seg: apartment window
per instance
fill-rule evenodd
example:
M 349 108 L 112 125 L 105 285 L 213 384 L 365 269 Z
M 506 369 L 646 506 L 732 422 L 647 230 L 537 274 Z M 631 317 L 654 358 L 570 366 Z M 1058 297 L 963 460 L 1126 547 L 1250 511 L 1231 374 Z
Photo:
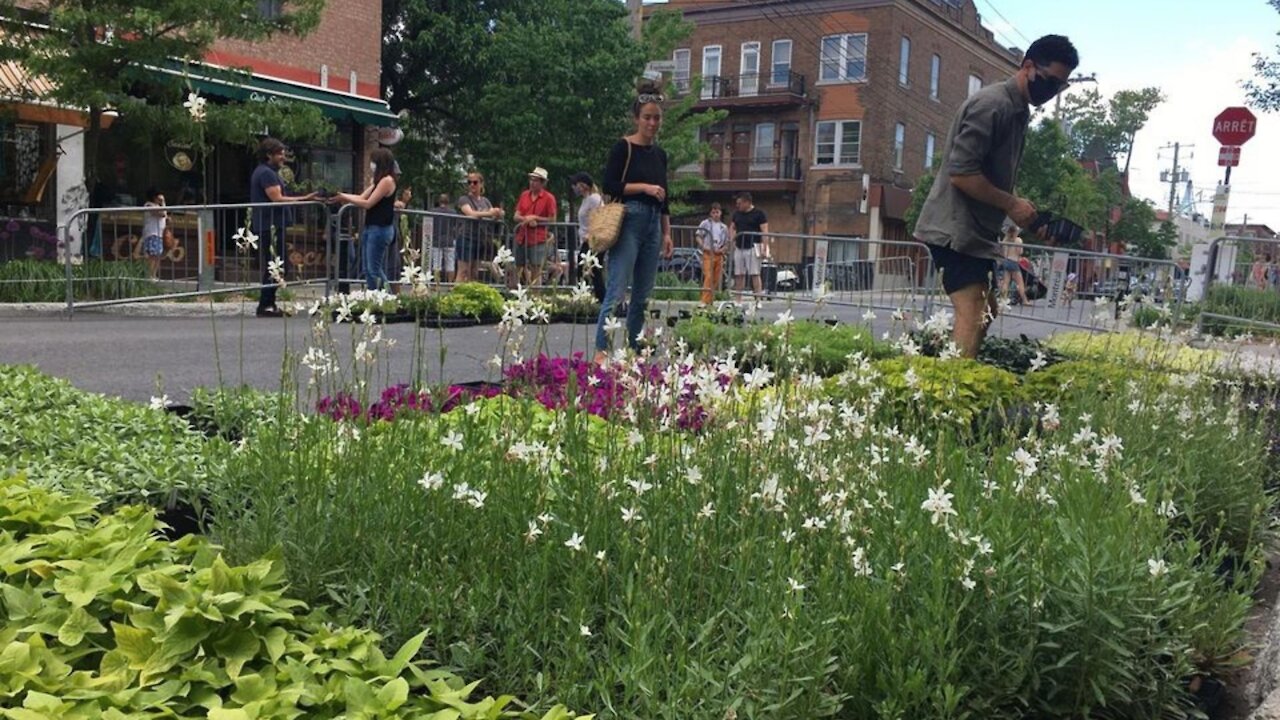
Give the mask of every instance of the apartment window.
M 929 172 L 933 169 L 936 146 L 936 138 L 933 132 L 926 133 L 925 144 L 925 152 L 924 169 Z
M 691 53 L 689 49 L 676 49 L 673 54 L 673 60 L 675 67 L 672 78 L 674 87 L 677 93 L 686 93 L 690 88 L 690 67 Z
M 721 69 L 721 46 L 716 45 L 704 47 L 702 53 L 702 75 L 703 83 L 701 93 L 701 97 L 705 99 L 719 96 Z
M 257 6 L 260 17 L 264 19 L 274 19 L 283 16 L 284 12 L 283 6 L 285 0 L 257 0 Z
M 901 38 L 900 51 L 899 80 L 900 85 L 906 86 L 909 85 L 909 70 L 911 42 L 908 37 L 904 36 Z
M 971 74 L 968 77 L 968 95 L 971 96 L 983 87 L 983 81 L 979 76 Z
M 867 34 L 844 34 L 823 37 L 821 45 L 821 57 L 820 80 L 828 82 L 849 81 L 861 81 L 865 79 L 866 71 Z
M 816 165 L 837 166 L 859 165 L 860 161 L 860 120 L 845 120 L 843 121 L 824 121 L 817 123 L 814 160 Z
M 775 125 L 771 123 L 760 123 L 755 126 L 755 133 L 753 153 L 753 168 L 774 168 L 776 158 L 774 153 L 775 135 Z
M 939 84 L 941 60 L 940 55 L 934 54 L 931 58 L 930 93 L 930 98 L 934 100 L 939 100 Z
M 789 85 L 790 81 L 792 48 L 792 41 L 787 39 L 773 41 L 772 45 L 771 60 L 772 65 L 771 69 L 770 84 L 777 86 Z
M 739 80 L 740 94 L 744 96 L 751 96 L 757 94 L 758 90 L 760 73 L 760 42 L 744 42 L 741 47 L 740 66 L 740 76 Z
M 903 166 L 903 157 L 905 142 L 905 125 L 898 122 L 895 126 L 893 150 L 893 168 L 896 170 L 901 170 Z

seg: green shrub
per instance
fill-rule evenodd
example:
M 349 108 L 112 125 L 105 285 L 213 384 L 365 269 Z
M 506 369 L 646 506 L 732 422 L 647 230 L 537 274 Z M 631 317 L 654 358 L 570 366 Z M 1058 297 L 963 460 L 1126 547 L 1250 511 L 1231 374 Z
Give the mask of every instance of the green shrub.
M 335 626 L 327 616 L 285 596 L 284 572 L 278 557 L 266 557 L 244 566 L 228 566 L 216 547 L 192 536 L 172 544 L 155 538 L 159 527 L 150 511 L 135 507 L 121 508 L 114 515 L 98 516 L 89 496 L 52 493 L 12 479 L 0 482 L 0 554 L 8 560 L 0 582 L 0 637 L 7 643 L 0 658 L 0 715 L 17 720 L 52 717 L 207 717 L 217 720 L 306 717 L 461 718 L 536 717 L 531 713 L 518 713 L 513 697 L 470 699 L 475 686 L 417 659 L 425 632 L 409 639 L 390 659 L 380 652 L 378 635 L 361 629 Z M 552 708 L 542 720 L 572 718 L 563 708 Z
M 86 491 L 112 504 L 143 502 L 162 507 L 178 499 L 194 503 L 218 472 L 206 454 L 206 439 L 175 416 L 137 404 L 80 391 L 63 380 L 50 378 L 29 367 L 7 366 L 0 373 L 0 471 L 7 473 L 24 472 L 37 484 L 72 491 Z
M 281 417 L 292 417 L 296 414 L 289 399 L 281 394 L 263 392 L 247 386 L 212 389 L 200 387 L 192 391 L 191 401 L 192 413 L 186 420 L 196 429 L 207 434 L 217 434 L 229 440 L 238 440 L 251 436 L 263 426 L 279 421 Z
M 502 317 L 504 305 L 504 299 L 499 291 L 483 283 L 464 283 L 456 286 L 438 300 L 437 309 L 441 317 L 461 318 L 468 317 L 480 320 L 493 320 Z
M 994 414 L 1000 416 L 1016 405 L 1025 403 L 1027 399 L 1015 374 L 977 361 L 956 358 L 947 360 L 923 356 L 893 358 L 877 361 L 874 365 L 887 392 L 886 407 L 894 416 L 948 420 L 967 425 L 978 419 Z
M 1280 293 L 1270 290 L 1215 284 L 1210 286 L 1201 303 L 1203 312 L 1227 317 L 1221 318 L 1203 318 L 1203 331 L 1218 335 L 1229 335 L 1250 332 L 1257 334 L 1276 334 L 1276 330 L 1262 327 L 1245 322 L 1234 322 L 1227 318 L 1237 318 L 1244 321 L 1255 321 L 1272 324 L 1280 324 Z
M 864 327 L 842 324 L 833 326 L 811 320 L 798 320 L 782 326 L 760 323 L 738 325 L 718 322 L 702 315 L 677 323 L 676 334 L 694 352 L 705 356 L 720 355 L 733 348 L 736 358 L 752 366 L 766 365 L 778 372 L 808 371 L 826 377 L 840 373 L 848 367 L 850 356 L 856 354 L 869 358 L 887 358 L 895 352 L 889 344 L 875 340 L 870 331 Z
M 155 295 L 162 292 L 156 283 L 148 279 L 148 269 L 143 261 L 108 261 L 91 259 L 72 267 L 74 297 L 78 301 L 108 300 Z M 33 302 L 66 302 L 66 273 L 64 264 L 47 261 L 23 259 L 0 263 L 0 302 L 14 303 Z

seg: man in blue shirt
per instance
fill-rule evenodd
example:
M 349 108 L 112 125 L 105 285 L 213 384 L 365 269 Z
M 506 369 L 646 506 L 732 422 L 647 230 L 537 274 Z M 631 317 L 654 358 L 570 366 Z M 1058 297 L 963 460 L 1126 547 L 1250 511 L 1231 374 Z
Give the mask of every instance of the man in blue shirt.
M 259 259 L 262 266 L 262 287 L 256 314 L 260 317 L 279 317 L 284 314 L 276 305 L 277 282 L 270 274 L 269 263 L 278 257 L 283 263 L 282 274 L 288 271 L 288 262 L 284 231 L 289 223 L 286 208 L 257 207 L 252 210 L 252 230 L 259 238 Z M 268 137 L 260 142 L 258 152 L 260 163 L 250 176 L 250 203 L 291 203 L 315 200 L 315 193 L 302 196 L 288 196 L 284 194 L 284 184 L 278 172 L 285 162 L 286 148 L 280 140 Z

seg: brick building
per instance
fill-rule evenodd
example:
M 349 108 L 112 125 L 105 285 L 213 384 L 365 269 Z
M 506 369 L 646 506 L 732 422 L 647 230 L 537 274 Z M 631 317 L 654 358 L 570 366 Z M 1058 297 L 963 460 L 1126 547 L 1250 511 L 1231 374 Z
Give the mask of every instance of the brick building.
M 913 184 L 941 152 L 954 114 L 967 95 L 986 84 L 1003 81 L 1018 68 L 1021 52 L 1000 46 L 981 22 L 972 0 L 762 0 L 747 3 L 719 0 L 672 0 L 667 7 L 679 10 L 696 28 L 684 47 L 675 50 L 673 81 L 675 92 L 699 92 L 696 108 L 728 110 L 725 120 L 707 131 L 706 138 L 720 153 L 703 167 L 682 168 L 682 172 L 700 172 L 711 187 L 695 199 L 701 202 L 730 200 L 735 192 L 748 189 L 769 215 L 772 232 L 906 239 L 904 217 Z

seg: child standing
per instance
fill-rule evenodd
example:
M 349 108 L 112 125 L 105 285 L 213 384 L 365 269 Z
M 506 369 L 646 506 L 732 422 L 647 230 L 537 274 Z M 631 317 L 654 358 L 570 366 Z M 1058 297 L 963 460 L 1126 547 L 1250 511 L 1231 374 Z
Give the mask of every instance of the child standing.
M 147 264 L 149 277 L 152 281 L 158 279 L 158 270 L 160 261 L 164 251 L 163 238 L 167 222 L 167 214 L 163 209 L 145 211 L 143 222 L 143 240 L 142 244 L 143 254 Z M 165 199 L 158 189 L 152 187 L 147 190 L 145 207 L 153 208 L 162 208 L 166 205 Z
M 701 305 L 708 306 L 713 302 L 715 293 L 719 291 L 724 272 L 724 258 L 728 241 L 728 227 L 721 221 L 722 211 L 719 203 L 712 203 L 709 210 L 709 217 L 701 222 L 695 233 L 702 251 L 702 272 L 703 286 L 701 296 Z

